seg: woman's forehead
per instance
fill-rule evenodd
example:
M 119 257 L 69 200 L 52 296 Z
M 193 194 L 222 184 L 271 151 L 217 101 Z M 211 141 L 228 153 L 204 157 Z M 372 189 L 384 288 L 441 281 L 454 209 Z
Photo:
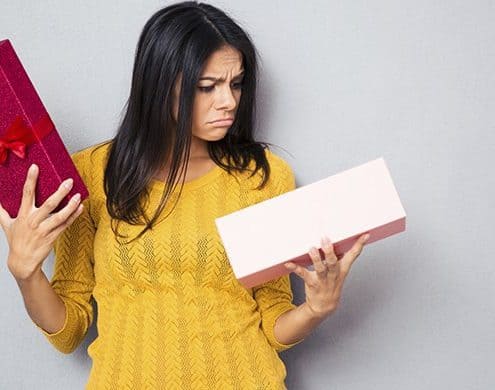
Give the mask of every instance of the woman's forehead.
M 225 76 L 227 74 L 231 73 L 235 76 L 243 70 L 242 57 L 241 53 L 236 49 L 229 47 L 225 47 L 216 51 L 209 57 L 205 63 L 201 77 L 210 77 L 217 78 Z

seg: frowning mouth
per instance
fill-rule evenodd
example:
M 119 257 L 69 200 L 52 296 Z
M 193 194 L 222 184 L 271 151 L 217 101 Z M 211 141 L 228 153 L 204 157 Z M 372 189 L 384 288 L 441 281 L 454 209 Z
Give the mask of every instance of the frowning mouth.
M 220 122 L 230 121 L 232 122 L 234 118 L 230 117 L 226 118 L 221 118 L 211 122 L 211 123 L 215 123 Z
M 211 122 L 214 127 L 228 127 L 232 125 L 233 121 L 233 119 L 228 119 L 230 120 L 219 120 L 212 122 Z

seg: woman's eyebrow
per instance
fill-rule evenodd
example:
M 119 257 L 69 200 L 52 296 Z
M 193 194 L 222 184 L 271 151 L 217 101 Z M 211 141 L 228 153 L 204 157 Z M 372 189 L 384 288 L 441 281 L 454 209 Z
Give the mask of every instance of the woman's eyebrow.
M 205 76 L 203 77 L 202 77 L 198 80 L 203 80 L 220 81 L 225 81 L 225 78 L 217 78 L 209 76 Z M 232 79 L 236 79 L 238 78 L 244 74 L 244 70 L 243 70 L 237 75 Z

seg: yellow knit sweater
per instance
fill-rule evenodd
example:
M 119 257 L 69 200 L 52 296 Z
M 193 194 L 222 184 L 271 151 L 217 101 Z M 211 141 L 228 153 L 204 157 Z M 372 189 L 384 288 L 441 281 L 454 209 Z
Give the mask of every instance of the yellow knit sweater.
M 64 353 L 71 353 L 80 345 L 93 319 L 92 296 L 96 302 L 98 311 L 97 322 L 98 337 L 87 348 L 93 363 L 86 389 L 285 389 L 286 368 L 277 353 L 299 343 L 287 345 L 279 343 L 274 336 L 274 323 L 279 315 L 294 308 L 289 276 L 284 276 L 254 288 L 246 289 L 235 278 L 214 223 L 215 218 L 275 196 L 295 188 L 294 174 L 287 162 L 267 149 L 266 153 L 271 169 L 270 180 L 262 190 L 254 189 L 259 183 L 261 171 L 251 178 L 246 174 L 235 173 L 238 180 L 218 166 L 204 175 L 185 184 L 176 207 L 171 214 L 133 243 L 126 245 L 119 244 L 112 231 L 103 188 L 103 176 L 108 145 L 96 149 L 94 145 L 72 154 L 72 158 L 91 195 L 84 202 L 84 212 L 59 237 L 54 245 L 55 266 L 51 284 L 66 306 L 65 324 L 58 333 L 50 334 L 35 324 L 55 348 Z M 149 217 L 156 210 L 165 183 L 153 180 L 146 209 Z M 120 222 L 119 231 L 133 237 L 144 228 Z M 159 217 L 167 215 L 171 208 L 170 202 Z

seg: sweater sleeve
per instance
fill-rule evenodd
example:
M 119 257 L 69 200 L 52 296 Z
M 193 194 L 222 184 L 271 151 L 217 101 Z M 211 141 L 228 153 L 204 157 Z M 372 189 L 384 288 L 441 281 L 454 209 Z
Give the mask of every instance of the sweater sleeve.
M 90 301 L 95 282 L 93 268 L 93 241 L 96 229 L 91 214 L 90 196 L 82 201 L 84 207 L 82 213 L 57 238 L 53 247 L 55 260 L 53 276 L 50 283 L 65 305 L 66 315 L 63 327 L 55 333 L 49 333 L 35 323 L 35 325 L 55 348 L 61 352 L 67 354 L 73 352 L 83 340 L 93 319 L 93 308 Z M 88 186 L 88 178 L 84 164 L 84 155 L 80 152 L 70 155 L 84 182 Z
M 271 280 L 253 288 L 254 297 L 257 302 L 261 317 L 261 327 L 271 346 L 278 352 L 288 349 L 303 341 L 304 339 L 299 340 L 291 344 L 282 344 L 275 338 L 274 331 L 274 326 L 278 317 L 285 312 L 296 308 L 297 306 L 292 303 L 293 297 L 289 273 L 278 278 Z M 294 172 L 286 161 L 275 155 L 268 153 L 271 157 L 273 170 L 272 169 L 273 181 L 273 195 L 271 197 L 280 195 L 296 188 Z

